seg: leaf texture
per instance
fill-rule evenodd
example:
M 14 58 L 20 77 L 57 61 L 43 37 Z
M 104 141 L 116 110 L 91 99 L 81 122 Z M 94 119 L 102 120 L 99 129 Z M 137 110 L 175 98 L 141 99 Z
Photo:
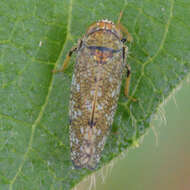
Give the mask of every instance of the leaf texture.
M 53 75 L 52 70 L 61 66 L 67 52 L 84 34 L 90 24 L 100 19 L 106 18 L 116 22 L 120 11 L 125 10 L 120 23 L 127 27 L 134 39 L 133 43 L 128 44 L 129 52 L 127 60 L 132 68 L 132 78 L 130 88 L 130 95 L 138 99 L 135 103 L 124 96 L 123 84 L 117 110 L 111 132 L 105 147 L 99 167 L 100 168 L 134 144 L 150 128 L 150 122 L 158 107 L 171 93 L 176 87 L 188 74 L 190 70 L 190 27 L 189 23 L 190 13 L 190 2 L 186 0 L 140 0 L 119 1 L 115 0 L 85 0 L 59 0 L 55 1 L 49 0 L 44 1 L 40 0 L 0 0 L 0 7 L 0 189 L 19 190 L 24 189 L 31 190 L 38 189 L 42 190 L 53 189 L 67 190 L 73 188 L 82 178 L 92 172 L 86 169 L 74 170 L 70 158 L 68 110 L 71 80 L 75 58 L 71 59 L 71 64 L 65 73 Z

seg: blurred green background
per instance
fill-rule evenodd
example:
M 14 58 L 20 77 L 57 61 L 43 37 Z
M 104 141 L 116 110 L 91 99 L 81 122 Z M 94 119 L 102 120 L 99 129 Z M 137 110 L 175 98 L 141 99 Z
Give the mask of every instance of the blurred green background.
M 112 170 L 109 174 L 105 174 L 106 176 L 103 184 L 100 176 L 96 176 L 96 188 L 91 188 L 94 190 L 156 190 L 190 190 L 190 83 L 184 82 L 180 90 L 175 93 L 175 98 L 171 97 L 163 107 L 165 117 L 167 122 L 161 121 L 161 119 L 152 122 L 155 129 L 150 129 L 139 148 L 130 149 L 124 158 L 116 161 Z M 79 189 L 84 190 L 88 189 L 90 185 L 90 180 L 81 184 Z M 105 169 L 104 173 L 106 173 Z

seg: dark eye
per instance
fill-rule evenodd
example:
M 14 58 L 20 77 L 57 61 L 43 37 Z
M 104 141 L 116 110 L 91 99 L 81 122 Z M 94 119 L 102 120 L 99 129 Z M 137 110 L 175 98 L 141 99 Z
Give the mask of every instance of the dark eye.
M 126 42 L 126 38 L 122 38 L 121 40 L 124 44 Z

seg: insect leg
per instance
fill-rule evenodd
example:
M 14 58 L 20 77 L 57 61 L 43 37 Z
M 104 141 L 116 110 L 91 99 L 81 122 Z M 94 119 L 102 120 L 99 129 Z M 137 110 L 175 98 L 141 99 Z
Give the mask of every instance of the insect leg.
M 122 32 L 127 36 L 127 40 L 128 42 L 132 42 L 133 41 L 133 37 L 131 35 L 128 31 L 128 29 L 121 24 L 119 24 L 117 25 Z
M 128 42 L 132 42 L 133 40 L 133 38 L 130 33 L 129 33 L 127 28 L 120 23 L 123 13 L 123 11 L 121 11 L 117 22 L 116 27 L 122 31 L 124 35 L 125 34 L 127 36 L 127 40 Z
M 129 95 L 130 80 L 131 76 L 131 70 L 130 65 L 127 64 L 126 66 L 127 68 L 127 75 L 125 81 L 125 88 L 124 92 L 125 96 L 135 102 L 136 101 L 138 100 L 130 96 Z
M 64 71 L 67 67 L 69 63 L 69 61 L 73 53 L 74 52 L 78 49 L 77 48 L 75 45 L 69 52 L 66 57 L 61 68 L 57 70 L 53 70 L 52 72 L 54 73 L 59 72 L 64 72 Z
M 72 47 L 68 54 L 67 55 L 65 59 L 61 68 L 57 70 L 55 70 L 51 71 L 54 73 L 59 72 L 64 72 L 64 71 L 67 67 L 69 63 L 69 61 L 72 55 L 76 50 L 80 48 L 82 44 L 82 40 L 79 40 L 77 45 Z
M 127 75 L 125 81 L 125 88 L 124 92 L 125 96 L 133 101 L 136 101 L 136 99 L 130 96 L 129 95 L 130 80 L 131 76 L 131 68 L 129 64 L 126 64 L 127 71 Z M 127 52 L 127 47 L 125 46 L 123 46 L 123 61 L 125 61 L 125 56 L 127 55 L 125 55 Z
M 127 75 L 125 81 L 125 92 L 124 90 L 125 96 L 127 96 L 128 98 L 129 94 L 128 96 L 129 92 L 130 81 L 131 75 L 131 69 L 129 65 L 128 64 L 126 65 L 127 69 Z

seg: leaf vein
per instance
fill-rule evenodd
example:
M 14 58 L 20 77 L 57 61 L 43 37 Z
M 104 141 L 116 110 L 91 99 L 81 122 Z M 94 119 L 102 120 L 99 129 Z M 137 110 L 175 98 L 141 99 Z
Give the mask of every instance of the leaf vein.
M 135 87 L 134 88 L 133 93 L 132 91 L 132 96 L 134 96 L 134 94 L 135 94 L 137 90 L 141 80 L 144 75 L 144 72 L 145 66 L 154 61 L 155 59 L 159 54 L 163 48 L 164 47 L 164 43 L 165 43 L 169 28 L 171 20 L 173 16 L 173 10 L 174 4 L 174 0 L 171 0 L 170 11 L 169 17 L 165 27 L 165 29 L 160 45 L 157 51 L 154 55 L 149 57 L 147 60 L 147 61 L 144 62 L 142 67 L 141 74 L 139 77 L 139 79 L 138 79 Z M 129 100 L 129 101 L 125 103 L 126 108 L 127 107 L 129 103 L 132 100 Z
M 25 125 L 31 126 L 32 124 L 33 123 L 28 123 L 28 122 L 16 119 L 6 114 L 2 113 L 0 113 L 0 117 L 3 118 L 8 119 L 17 123 L 19 123 Z
M 17 178 L 22 170 L 23 167 L 29 153 L 32 147 L 34 135 L 35 134 L 35 130 L 41 119 L 44 113 L 46 107 L 48 103 L 49 98 L 53 87 L 53 75 L 50 80 L 48 89 L 47 96 L 46 96 L 44 104 L 43 104 L 39 113 L 37 117 L 32 126 L 32 129 L 30 138 L 28 146 L 26 152 L 24 154 L 23 159 L 19 166 L 15 175 L 10 182 L 9 186 L 9 190 L 12 190 L 14 184 Z M 66 39 L 63 45 L 63 47 L 58 58 L 54 67 L 54 68 L 56 67 L 61 56 L 65 48 L 65 46 L 67 42 L 68 41 L 70 36 L 68 35 L 70 34 L 71 20 L 72 12 L 73 0 L 70 0 L 69 8 L 68 13 L 68 17 L 67 34 Z

